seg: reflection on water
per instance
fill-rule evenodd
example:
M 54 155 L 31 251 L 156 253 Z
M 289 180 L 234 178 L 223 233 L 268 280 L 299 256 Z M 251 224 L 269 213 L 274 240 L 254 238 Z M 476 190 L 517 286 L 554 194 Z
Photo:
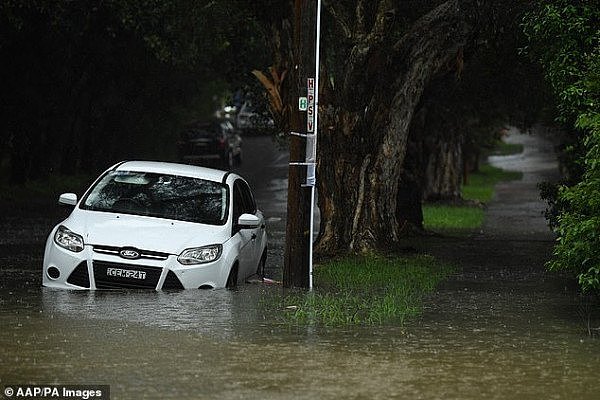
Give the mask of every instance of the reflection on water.
M 91 292 L 83 291 L 79 292 L 47 289 L 44 287 L 42 297 L 44 312 L 54 315 L 64 315 L 80 319 L 120 321 L 143 326 L 176 330 L 192 330 L 203 334 L 216 335 L 225 339 L 233 333 L 233 314 L 242 322 L 244 313 L 250 310 L 243 310 L 244 303 L 240 304 L 234 304 L 234 292 L 229 290 L 157 292 L 153 291 L 103 291 Z M 241 300 L 242 296 L 236 298 Z
M 1 314 L 0 384 L 19 383 L 110 383 L 113 399 L 153 398 L 336 399 L 441 398 L 481 399 L 597 398 L 600 374 L 600 356 L 597 340 L 585 338 L 576 322 L 554 316 L 546 326 L 523 318 L 510 320 L 494 317 L 495 313 L 485 309 L 464 317 L 438 315 L 433 306 L 423 319 L 404 327 L 362 327 L 338 329 L 292 328 L 280 323 L 268 312 L 281 288 L 260 285 L 247 285 L 236 291 L 225 290 L 165 292 L 76 292 L 34 288 L 27 290 L 0 290 Z M 445 299 L 447 309 L 462 298 Z M 550 309 L 533 303 L 532 309 L 545 312 Z M 462 299 L 468 305 L 468 290 Z M 507 301 L 499 300 L 499 309 Z

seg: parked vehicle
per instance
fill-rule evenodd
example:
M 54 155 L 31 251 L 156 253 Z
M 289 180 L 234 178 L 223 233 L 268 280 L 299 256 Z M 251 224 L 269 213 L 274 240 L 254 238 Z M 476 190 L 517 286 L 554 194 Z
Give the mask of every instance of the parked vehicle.
M 213 169 L 173 163 L 131 161 L 118 164 L 104 172 L 79 201 L 74 193 L 60 195 L 59 203 L 75 207 L 70 216 L 53 229 L 47 240 L 43 264 L 43 286 L 67 289 L 111 289 L 116 288 L 187 289 L 232 287 L 263 270 L 266 257 L 267 238 L 263 213 L 258 210 L 252 193 L 246 181 L 237 174 Z
M 237 164 L 241 163 L 242 157 L 242 139 L 231 122 L 227 119 L 215 119 L 207 122 L 197 122 L 190 124 L 181 132 L 180 139 L 177 144 L 180 162 L 190 164 L 208 166 L 226 169 L 231 169 Z
M 274 123 L 273 119 L 257 112 L 254 108 L 251 102 L 247 101 L 240 107 L 235 120 L 237 129 L 243 133 L 256 133 L 262 130 L 270 130 L 274 128 Z

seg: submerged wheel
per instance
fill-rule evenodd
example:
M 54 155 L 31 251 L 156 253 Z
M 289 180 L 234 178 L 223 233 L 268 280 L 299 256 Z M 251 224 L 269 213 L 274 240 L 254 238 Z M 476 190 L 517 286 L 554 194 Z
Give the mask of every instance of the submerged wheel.
M 232 268 L 227 279 L 225 287 L 228 288 L 233 288 L 237 286 L 238 269 L 238 265 L 237 264 L 232 267 Z

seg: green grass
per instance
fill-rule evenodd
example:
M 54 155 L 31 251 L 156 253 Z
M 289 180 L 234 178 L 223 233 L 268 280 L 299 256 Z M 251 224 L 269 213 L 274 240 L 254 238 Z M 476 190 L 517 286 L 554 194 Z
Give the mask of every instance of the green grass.
M 453 268 L 442 264 L 431 256 L 397 257 L 369 256 L 354 258 L 346 258 L 329 262 L 318 267 L 314 272 L 315 288 L 312 292 L 287 295 L 284 299 L 285 316 L 288 322 L 298 324 L 311 324 L 331 326 L 358 325 L 377 325 L 391 323 L 402 324 L 407 318 L 420 314 L 423 296 L 433 291 L 439 282 L 452 272 Z
M 468 184 L 463 186 L 462 191 L 462 195 L 465 200 L 472 200 L 487 203 L 492 199 L 494 192 L 494 187 L 497 183 L 507 181 L 518 180 L 522 179 L 522 172 L 506 171 L 492 166 L 488 164 L 485 164 L 480 167 L 479 171 L 471 174 L 468 178 Z
M 462 196 L 464 200 L 470 200 L 476 203 L 472 206 L 459 206 L 436 204 L 426 204 L 423 206 L 424 222 L 425 229 L 459 232 L 471 231 L 481 226 L 483 222 L 484 214 L 483 210 L 477 203 L 484 204 L 489 202 L 493 198 L 495 185 L 500 182 L 514 180 L 518 180 L 522 178 L 522 173 L 507 171 L 486 164 L 481 167 L 479 171 L 469 176 L 468 184 L 463 186 L 462 191 Z
M 524 148 L 523 144 L 506 143 L 501 141 L 496 145 L 497 146 L 485 155 L 504 156 L 518 154 L 523 152 Z
M 426 205 L 425 205 L 423 206 L 424 222 L 425 228 L 429 230 L 472 230 L 481 226 L 483 222 L 484 214 L 483 208 L 471 206 Z

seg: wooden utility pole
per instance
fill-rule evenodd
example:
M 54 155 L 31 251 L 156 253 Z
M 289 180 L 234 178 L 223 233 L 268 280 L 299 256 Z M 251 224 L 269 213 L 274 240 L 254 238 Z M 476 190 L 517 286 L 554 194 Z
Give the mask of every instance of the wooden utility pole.
M 288 192 L 286 238 L 286 243 L 284 260 L 283 283 L 285 287 L 309 287 L 309 246 L 312 239 L 310 235 L 311 203 L 311 188 L 306 186 L 306 137 L 301 136 L 307 134 L 307 112 L 299 110 L 298 98 L 307 96 L 307 79 L 314 76 L 315 54 L 315 36 L 316 0 L 294 0 L 293 59 L 293 67 L 288 76 L 291 86 L 288 107 L 292 110 L 290 125 L 290 163 L 288 175 Z

